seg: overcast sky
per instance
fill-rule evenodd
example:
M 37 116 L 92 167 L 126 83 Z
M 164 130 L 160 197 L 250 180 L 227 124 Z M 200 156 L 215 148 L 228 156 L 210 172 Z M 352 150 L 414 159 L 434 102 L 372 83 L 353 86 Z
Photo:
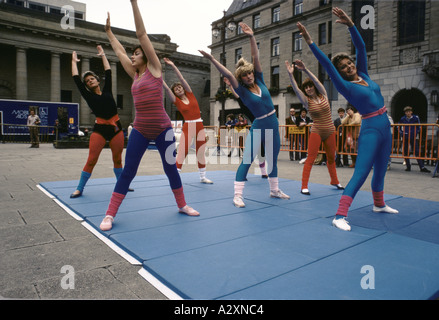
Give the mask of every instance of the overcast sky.
M 211 43 L 211 23 L 223 17 L 223 10 L 227 10 L 234 0 L 138 0 L 138 4 L 142 15 L 147 33 L 154 34 L 166 34 L 171 37 L 171 42 L 175 43 L 179 46 L 178 51 L 191 54 L 200 55 L 198 49 L 209 51 L 208 47 Z M 106 20 L 107 11 L 110 12 L 112 26 L 130 30 L 135 30 L 130 0 L 74 0 L 87 4 L 86 20 L 92 22 L 101 24 L 105 24 Z

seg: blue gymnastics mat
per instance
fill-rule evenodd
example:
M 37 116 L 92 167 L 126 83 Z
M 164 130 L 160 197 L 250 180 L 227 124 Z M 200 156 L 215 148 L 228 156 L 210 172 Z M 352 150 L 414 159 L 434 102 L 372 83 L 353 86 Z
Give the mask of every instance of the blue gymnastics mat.
M 120 208 L 112 229 L 107 232 L 100 231 L 99 226 L 106 211 L 116 178 L 90 179 L 81 198 L 72 199 L 68 196 L 76 189 L 77 180 L 40 183 L 40 188 L 108 244 L 133 258 L 134 263 L 141 264 L 147 280 L 154 279 L 172 299 L 229 300 L 241 299 L 260 300 L 319 299 L 379 300 L 384 299 L 436 299 L 439 292 L 439 202 L 429 201 L 385 194 L 385 201 L 400 212 L 396 215 L 372 212 L 373 199 L 370 192 L 360 191 L 353 201 L 349 215 L 352 232 L 344 232 L 331 225 L 342 192 L 331 186 L 310 184 L 311 196 L 300 195 L 301 181 L 279 179 L 279 187 L 291 197 L 290 201 L 270 198 L 268 182 L 257 175 L 249 175 L 244 192 L 246 208 L 236 208 L 232 202 L 235 171 L 210 171 L 207 176 L 215 182 L 211 185 L 200 184 L 198 172 L 181 174 L 187 203 L 200 212 L 199 218 L 178 214 L 174 198 L 165 175 L 135 177 L 131 186 L 136 191 L 128 193 Z

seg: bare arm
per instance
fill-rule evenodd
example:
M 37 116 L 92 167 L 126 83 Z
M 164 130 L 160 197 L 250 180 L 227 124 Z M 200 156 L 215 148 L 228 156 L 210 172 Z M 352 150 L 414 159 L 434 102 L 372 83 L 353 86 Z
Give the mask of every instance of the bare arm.
M 105 53 L 101 45 L 99 45 L 97 46 L 98 54 L 96 54 L 102 58 L 102 59 L 104 70 L 110 70 L 111 68 L 111 67 L 107 58 L 106 57 Z
M 177 76 L 183 87 L 186 92 L 192 92 L 190 85 L 187 82 L 177 67 L 172 61 L 167 58 L 164 58 L 165 63 L 172 67 Z
M 80 75 L 79 74 L 78 68 L 77 66 L 77 62 L 81 61 L 78 59 L 76 51 L 73 51 L 72 56 L 72 76 Z
M 241 22 L 239 25 L 241 26 L 242 31 L 250 37 L 251 51 L 251 53 L 255 70 L 257 72 L 261 73 L 262 69 L 259 57 L 259 51 L 258 49 L 256 40 L 254 36 L 253 30 L 246 24 Z
M 285 61 L 285 63 L 289 76 L 292 87 L 296 94 L 299 100 L 304 107 L 308 107 L 308 100 L 306 96 L 299 87 L 295 79 L 293 74 L 294 70 L 294 64 L 290 65 L 288 61 Z
M 114 52 L 115 52 L 119 59 L 124 69 L 131 78 L 133 79 L 135 75 L 136 71 L 133 67 L 131 61 L 127 55 L 126 51 L 124 48 L 111 31 L 110 14 L 108 13 L 105 29 L 106 33 Z
M 171 99 L 172 103 L 175 103 L 176 99 L 176 97 L 172 91 L 168 86 L 164 80 L 163 83 L 163 87 L 169 98 Z
M 131 0 L 131 1 L 136 29 L 136 34 L 142 48 L 147 58 L 148 62 L 147 66 L 152 75 L 157 78 L 162 75 L 162 66 L 160 61 L 150 40 L 146 32 L 143 21 L 140 11 L 138 7 L 137 0 Z

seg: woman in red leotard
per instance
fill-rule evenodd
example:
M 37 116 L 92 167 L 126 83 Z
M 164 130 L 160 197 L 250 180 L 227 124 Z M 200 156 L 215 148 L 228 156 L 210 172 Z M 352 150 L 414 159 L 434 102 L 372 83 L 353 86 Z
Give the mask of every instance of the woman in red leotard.
M 200 110 L 199 105 L 191 88 L 177 67 L 171 60 L 164 58 L 165 63 L 172 67 L 176 74 L 180 82 L 173 84 L 170 89 L 164 80 L 163 85 L 168 96 L 183 116 L 185 121 L 182 130 L 182 138 L 179 145 L 177 155 L 177 167 L 180 173 L 185 158 L 187 157 L 192 139 L 195 139 L 196 150 L 196 154 L 200 176 L 200 182 L 208 184 L 212 184 L 213 182 L 206 178 L 206 162 L 205 157 L 206 137 Z

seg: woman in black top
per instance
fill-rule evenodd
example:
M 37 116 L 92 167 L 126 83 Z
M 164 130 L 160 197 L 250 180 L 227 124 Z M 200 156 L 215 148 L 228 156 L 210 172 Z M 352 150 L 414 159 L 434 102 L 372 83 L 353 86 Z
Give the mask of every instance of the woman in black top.
M 96 117 L 94 128 L 89 140 L 89 156 L 81 174 L 80 181 L 76 190 L 70 197 L 75 198 L 81 196 L 84 188 L 98 160 L 99 156 L 107 141 L 108 141 L 111 148 L 116 178 L 118 178 L 122 172 L 122 153 L 124 146 L 124 136 L 121 123 L 117 111 L 117 107 L 112 92 L 112 75 L 110 65 L 101 46 L 97 46 L 99 56 L 101 56 L 105 72 L 105 85 L 101 91 L 99 78 L 93 71 L 86 71 L 80 79 L 77 64 L 80 60 L 77 57 L 75 50 L 72 55 L 72 76 L 81 94 Z

